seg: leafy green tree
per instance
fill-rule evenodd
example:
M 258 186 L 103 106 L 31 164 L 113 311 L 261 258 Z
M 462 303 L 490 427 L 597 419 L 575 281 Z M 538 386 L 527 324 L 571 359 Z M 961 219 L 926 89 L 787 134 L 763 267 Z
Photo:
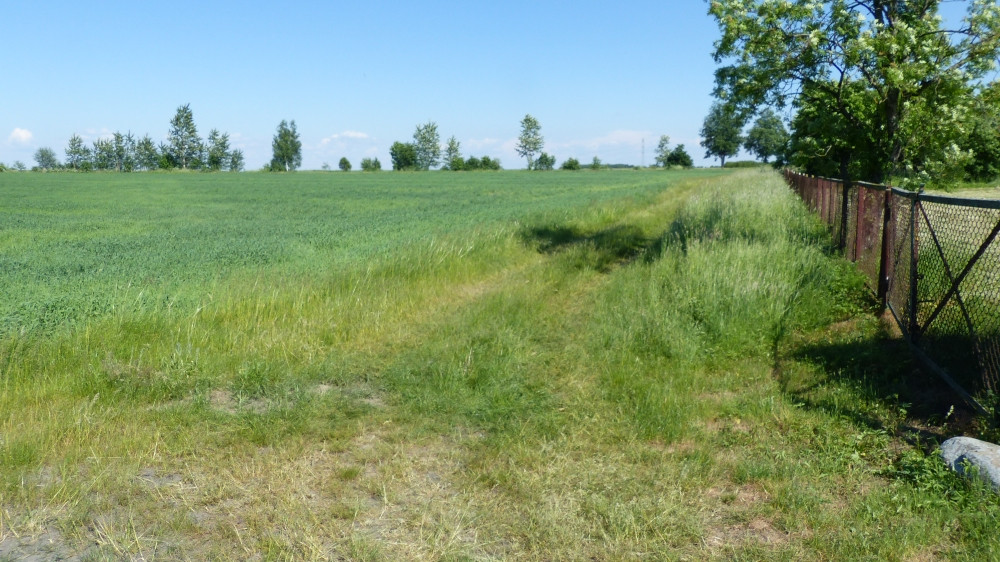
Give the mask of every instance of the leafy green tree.
M 830 105 L 838 102 L 828 99 L 826 89 L 807 87 L 807 91 L 803 93 L 793 102 L 797 110 L 791 124 L 791 133 L 786 160 L 808 174 L 830 177 L 839 176 L 843 178 L 873 178 L 882 174 L 883 165 L 876 153 L 875 142 L 865 130 L 858 127 L 841 113 L 827 110 Z M 854 88 L 844 88 L 841 93 L 846 102 L 853 104 L 869 104 L 869 96 L 860 83 Z
M 82 138 L 78 134 L 73 134 L 69 140 L 67 147 L 65 151 L 66 157 L 66 165 L 75 170 L 79 170 L 82 166 L 84 162 L 90 160 L 90 153 L 89 149 L 83 142 Z
M 668 135 L 661 135 L 656 149 L 655 150 L 655 161 L 657 165 L 662 167 L 669 166 L 667 161 L 670 154 L 669 142 L 670 140 Z
M 169 155 L 175 166 L 185 169 L 194 169 L 201 163 L 202 144 L 195 125 L 192 112 L 190 108 L 190 103 L 179 107 L 170 123 L 170 128 L 168 135 Z
M 972 152 L 971 160 L 965 166 L 966 178 L 975 181 L 992 181 L 1000 176 L 1000 82 L 993 82 L 978 92 L 965 139 L 960 144 L 961 148 Z
M 381 170 L 381 164 L 377 157 L 375 158 L 363 158 L 361 162 L 361 170 L 364 172 L 375 172 Z
M 234 172 L 240 172 L 244 170 L 245 164 L 245 159 L 243 151 L 240 149 L 233 149 L 230 154 L 230 160 L 228 166 L 229 171 Z
M 158 168 L 160 156 L 156 146 L 148 134 L 137 141 L 135 145 L 135 165 L 137 170 L 154 170 Z
M 499 159 L 494 159 L 487 156 L 483 156 L 480 161 L 480 169 L 484 170 L 495 171 L 501 170 L 501 163 Z
M 350 161 L 346 157 L 342 157 L 339 161 L 338 165 L 340 170 L 346 172 L 351 171 L 352 167 Z
M 540 123 L 532 116 L 528 114 L 521 120 L 521 131 L 515 149 L 518 154 L 527 159 L 527 166 L 530 171 L 534 166 L 534 155 L 542 150 L 544 139 L 540 133 Z
M 581 168 L 580 162 L 575 158 L 571 157 L 562 163 L 561 168 L 563 170 L 580 170 Z
M 464 169 L 472 171 L 482 169 L 482 162 L 479 158 L 474 156 L 469 156 L 466 160 L 464 164 Z
M 221 133 L 216 129 L 212 129 L 209 134 L 207 140 L 207 166 L 209 170 L 215 171 L 219 171 L 227 167 L 231 162 L 231 157 L 228 133 Z
M 301 143 L 295 121 L 287 122 L 283 119 L 278 126 L 272 142 L 272 150 L 273 154 L 270 167 L 271 171 L 294 171 L 301 166 L 302 159 L 301 150 Z
M 13 164 L 12 163 L 12 168 L 16 170 L 21 172 L 26 171 L 27 167 L 26 166 L 23 162 L 19 160 L 15 160 Z
M 597 170 L 601 169 L 602 165 L 602 163 L 600 159 L 596 156 L 594 156 L 592 161 L 589 167 L 593 170 Z
M 541 152 L 535 163 L 536 170 L 553 170 L 556 162 L 556 157 L 546 154 L 545 152 Z
M 712 106 L 708 115 L 705 119 L 700 133 L 702 137 L 701 145 L 706 149 L 706 157 L 716 157 L 720 159 L 721 166 L 725 166 L 726 158 L 737 154 L 742 143 L 741 131 L 743 126 L 743 122 L 733 107 L 727 104 L 716 102 Z
M 444 155 L 444 160 L 445 168 L 453 171 L 462 170 L 464 162 L 462 158 L 460 148 L 460 142 L 453 136 L 448 139 Z
M 820 133 L 826 123 L 837 127 L 846 123 L 861 132 L 851 137 L 837 166 L 850 165 L 854 153 L 864 152 L 872 165 L 862 165 L 868 181 L 883 182 L 889 175 L 922 173 L 949 159 L 950 148 L 962 134 L 973 97 L 970 88 L 995 67 L 1000 51 L 1000 6 L 995 2 L 969 0 L 965 22 L 944 28 L 937 12 L 943 0 L 912 2 L 877 0 L 838 0 L 827 2 L 756 0 L 710 0 L 710 13 L 717 19 L 722 35 L 715 45 L 714 58 L 724 65 L 716 71 L 716 95 L 745 116 L 764 106 L 784 107 L 788 100 L 809 96 L 800 106 L 820 110 L 837 118 L 819 119 L 817 112 L 806 121 Z M 798 145 L 821 144 L 834 138 L 834 134 L 824 134 L 813 144 L 811 135 L 799 135 Z
M 157 168 L 165 170 L 175 169 L 178 165 L 174 158 L 169 145 L 161 142 L 158 147 L 159 158 L 157 164 Z
M 788 133 L 781 119 L 769 107 L 762 112 L 749 131 L 744 143 L 744 147 L 767 164 L 770 157 L 774 156 L 780 159 L 784 156 L 789 138 Z
M 438 165 L 441 155 L 440 139 L 436 123 L 430 121 L 422 125 L 417 126 L 413 136 L 414 141 L 413 144 L 415 152 L 415 169 L 425 171 Z
M 52 170 L 57 169 L 61 166 L 55 153 L 51 148 L 45 147 L 41 147 L 35 152 L 34 157 L 37 164 L 38 168 L 45 170 Z
M 685 149 L 683 144 L 679 144 L 668 155 L 665 162 L 665 166 L 672 167 L 677 166 L 687 168 L 693 167 L 693 162 L 692 158 Z
M 417 154 L 415 145 L 412 143 L 403 143 L 396 140 L 390 148 L 390 154 L 392 161 L 392 166 L 394 171 L 398 171 L 413 170 L 417 164 Z
M 116 157 L 114 143 L 109 139 L 98 139 L 93 142 L 93 147 L 92 151 L 93 157 L 93 167 L 97 170 L 109 170 L 115 168 Z
M 130 172 L 134 171 L 136 164 L 136 142 L 134 137 L 131 132 L 124 134 L 116 131 L 111 139 L 112 147 L 112 159 L 111 166 L 115 171 L 122 172 Z

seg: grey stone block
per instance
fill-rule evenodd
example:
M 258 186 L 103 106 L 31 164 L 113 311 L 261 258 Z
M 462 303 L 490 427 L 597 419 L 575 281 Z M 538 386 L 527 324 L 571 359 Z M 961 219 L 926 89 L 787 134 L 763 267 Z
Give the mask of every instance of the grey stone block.
M 975 469 L 980 477 L 992 484 L 994 490 L 1000 490 L 1000 446 L 987 442 L 967 437 L 955 437 L 945 441 L 941 446 L 941 454 L 946 464 L 960 474 L 965 474 L 967 469 Z

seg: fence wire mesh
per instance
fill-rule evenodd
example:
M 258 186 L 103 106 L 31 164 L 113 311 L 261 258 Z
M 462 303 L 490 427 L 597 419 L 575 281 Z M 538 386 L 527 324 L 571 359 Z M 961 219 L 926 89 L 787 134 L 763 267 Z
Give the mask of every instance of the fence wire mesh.
M 883 186 L 811 177 L 786 171 L 786 180 L 830 228 L 845 257 L 854 261 L 867 278 L 869 286 L 892 313 L 904 336 L 932 363 L 932 367 L 969 395 L 982 397 L 987 393 L 1000 394 L 1000 201 L 955 198 L 919 193 Z

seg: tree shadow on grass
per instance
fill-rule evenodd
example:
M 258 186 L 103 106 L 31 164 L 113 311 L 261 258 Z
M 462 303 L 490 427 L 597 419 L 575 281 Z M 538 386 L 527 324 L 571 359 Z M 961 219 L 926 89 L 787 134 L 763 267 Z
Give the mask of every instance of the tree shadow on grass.
M 630 225 L 619 225 L 593 231 L 587 231 L 576 227 L 559 225 L 543 225 L 523 228 L 520 233 L 521 239 L 527 244 L 532 245 L 542 254 L 556 254 L 576 250 L 574 255 L 578 266 L 608 272 L 616 267 L 633 261 L 649 251 L 658 240 L 646 237 L 640 228 Z

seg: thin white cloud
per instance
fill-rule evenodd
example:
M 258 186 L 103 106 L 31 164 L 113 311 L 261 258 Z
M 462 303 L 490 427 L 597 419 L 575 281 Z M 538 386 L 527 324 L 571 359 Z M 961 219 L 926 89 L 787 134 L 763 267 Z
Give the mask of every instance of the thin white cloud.
M 105 127 L 99 128 L 101 129 L 89 128 L 80 135 L 83 140 L 89 142 L 93 142 L 99 140 L 109 140 L 113 138 L 114 134 L 111 130 Z
M 501 144 L 500 139 L 487 138 L 482 139 L 471 139 L 465 142 L 463 148 L 467 148 L 478 151 L 481 150 L 495 147 Z
M 334 134 L 324 138 L 320 142 L 320 146 L 326 146 L 336 141 L 353 140 L 366 140 L 371 138 L 369 135 L 363 132 L 349 130 Z
M 32 140 L 33 134 L 28 130 L 20 128 L 15 128 L 10 134 L 8 138 L 8 142 L 14 144 L 27 144 Z

